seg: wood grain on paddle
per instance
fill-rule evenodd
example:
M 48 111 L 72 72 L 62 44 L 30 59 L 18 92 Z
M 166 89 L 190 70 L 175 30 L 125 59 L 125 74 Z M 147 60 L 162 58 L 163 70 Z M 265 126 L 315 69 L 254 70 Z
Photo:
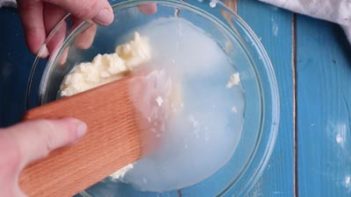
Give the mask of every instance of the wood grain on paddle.
M 137 160 L 141 155 L 141 151 L 140 132 L 148 128 L 140 128 L 138 122 L 140 118 L 136 112 L 132 102 L 129 97 L 128 88 L 129 77 L 103 86 L 99 88 L 70 97 L 59 100 L 29 111 L 25 117 L 26 120 L 49 118 L 75 117 L 86 122 L 88 126 L 88 133 L 79 143 L 53 152 L 46 158 L 27 167 L 20 176 L 20 185 L 23 190 L 28 196 L 53 197 L 62 197 L 71 196 L 81 191 L 126 165 Z

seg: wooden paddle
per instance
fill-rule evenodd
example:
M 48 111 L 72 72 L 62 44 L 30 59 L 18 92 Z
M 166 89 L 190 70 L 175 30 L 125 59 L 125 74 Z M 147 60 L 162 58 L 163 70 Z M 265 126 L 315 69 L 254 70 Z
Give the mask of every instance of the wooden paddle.
M 106 177 L 122 167 L 139 159 L 142 153 L 141 142 L 141 132 L 148 130 L 148 124 L 138 124 L 142 119 L 141 115 L 136 110 L 130 98 L 128 84 L 131 77 L 126 78 L 74 96 L 65 98 L 39 107 L 29 111 L 25 116 L 25 120 L 41 119 L 44 118 L 53 119 L 65 117 L 75 117 L 87 123 L 88 127 L 88 132 L 84 138 L 78 143 L 69 147 L 63 148 L 53 152 L 46 158 L 27 167 L 22 173 L 19 181 L 21 187 L 26 194 L 31 197 L 64 197 L 71 196 L 83 190 Z

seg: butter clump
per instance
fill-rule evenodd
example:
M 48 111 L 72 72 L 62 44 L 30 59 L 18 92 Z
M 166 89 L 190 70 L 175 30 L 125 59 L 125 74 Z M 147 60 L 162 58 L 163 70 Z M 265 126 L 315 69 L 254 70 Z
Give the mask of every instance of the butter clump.
M 78 93 L 83 92 L 88 90 L 110 82 L 122 78 L 125 73 L 132 70 L 142 64 L 148 62 L 151 58 L 151 51 L 149 42 L 147 38 L 142 36 L 136 32 L 133 39 L 129 42 L 116 47 L 115 53 L 107 54 L 99 54 L 94 58 L 92 62 L 84 62 L 79 64 L 75 66 L 72 70 L 64 79 L 61 85 L 60 92 L 60 96 L 71 96 Z
M 126 65 L 128 68 L 132 68 L 141 64 L 146 60 L 147 60 L 151 59 L 150 46 L 147 39 L 144 38 L 140 36 L 140 34 L 136 32 L 134 35 L 134 40 L 130 41 L 130 42 L 123 45 L 117 46 L 116 51 L 116 52 L 121 58 L 125 60 Z

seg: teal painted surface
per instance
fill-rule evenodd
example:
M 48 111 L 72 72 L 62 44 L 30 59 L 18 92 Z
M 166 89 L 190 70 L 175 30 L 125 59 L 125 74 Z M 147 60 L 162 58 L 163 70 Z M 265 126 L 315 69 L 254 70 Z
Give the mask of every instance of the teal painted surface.
M 262 177 L 253 188 L 249 196 L 293 196 L 294 190 L 293 184 L 294 180 L 294 171 L 293 162 L 294 164 L 293 147 L 293 89 L 292 60 L 292 14 L 283 10 L 255 1 L 249 0 L 238 0 L 238 13 L 251 27 L 261 40 L 271 59 L 275 70 L 279 86 L 281 100 L 281 116 L 279 132 L 275 149 L 269 162 L 267 168 Z
M 335 25 L 303 17 L 297 17 L 297 55 L 298 109 L 298 167 L 299 192 L 300 196 L 319 196 L 323 197 L 334 196 L 342 197 L 351 196 L 351 132 L 350 128 L 351 120 L 351 49 L 341 29 Z

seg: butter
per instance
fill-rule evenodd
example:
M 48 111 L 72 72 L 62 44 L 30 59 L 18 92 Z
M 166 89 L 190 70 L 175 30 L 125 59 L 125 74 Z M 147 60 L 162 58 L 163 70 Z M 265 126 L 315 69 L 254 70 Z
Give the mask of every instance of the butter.
M 226 86 L 227 88 L 231 88 L 240 84 L 241 78 L 240 80 L 240 75 L 239 73 L 235 73 L 231 75 L 228 81 Z
M 115 53 L 107 54 L 99 54 L 94 58 L 92 62 L 84 62 L 79 64 L 75 66 L 71 72 L 66 76 L 61 85 L 60 92 L 60 96 L 71 96 L 78 93 L 83 92 L 96 87 L 110 82 L 116 80 L 120 79 L 125 73 L 135 68 L 144 63 L 148 62 L 151 58 L 151 51 L 149 43 L 147 38 L 140 36 L 140 34 L 136 32 L 133 39 L 131 41 L 116 47 Z
M 146 60 L 150 60 L 151 59 L 151 55 L 150 50 L 151 52 L 150 46 L 148 42 L 148 39 L 145 38 L 140 36 L 140 34 L 136 32 L 134 35 L 134 39 L 128 43 L 127 43 L 123 45 L 117 46 L 116 50 L 116 54 L 118 54 L 121 58 L 125 60 L 125 64 L 128 68 L 132 68 L 144 63 Z

